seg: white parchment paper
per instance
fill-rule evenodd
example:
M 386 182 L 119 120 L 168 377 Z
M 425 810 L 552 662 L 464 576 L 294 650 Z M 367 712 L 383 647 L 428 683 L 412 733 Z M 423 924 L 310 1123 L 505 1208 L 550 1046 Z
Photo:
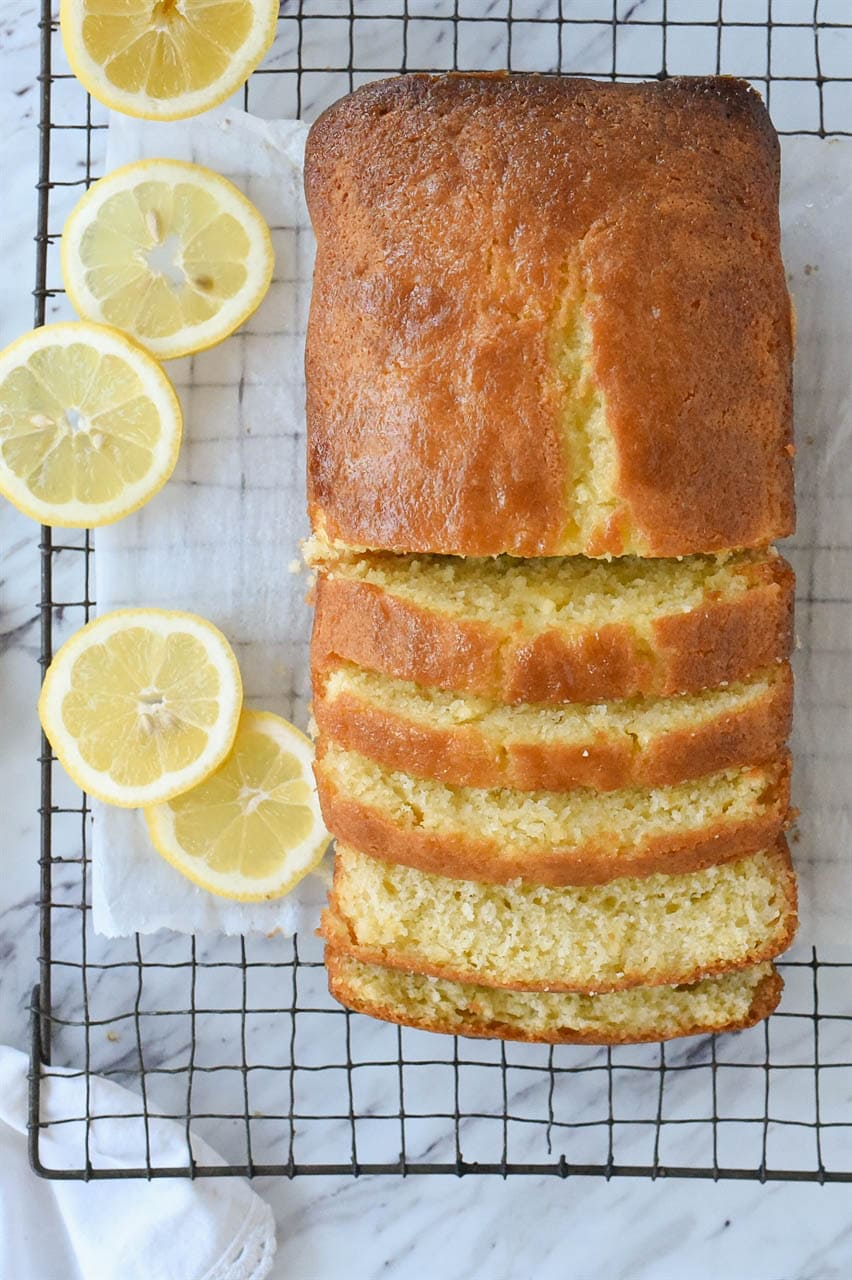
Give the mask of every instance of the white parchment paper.
M 795 379 L 798 527 L 796 536 L 782 547 L 797 572 L 796 715 L 794 725 L 794 801 L 802 811 L 790 843 L 800 877 L 801 941 L 816 946 L 852 943 L 852 582 L 852 144 L 844 139 L 794 138 L 782 139 L 782 231 L 784 256 L 798 319 Z
M 280 713 L 304 728 L 307 724 L 309 612 L 304 602 L 306 579 L 290 570 L 307 530 L 304 487 L 303 340 L 314 249 L 302 192 L 302 160 L 307 126 L 293 121 L 266 121 L 226 108 L 192 121 L 164 125 L 112 116 L 106 169 L 145 157 L 162 156 L 193 160 L 229 177 L 257 205 L 271 227 L 276 261 L 273 284 L 261 307 L 238 332 L 213 349 L 166 365 L 179 391 L 185 418 L 181 455 L 173 478 L 148 506 L 118 524 L 97 532 L 96 585 L 99 612 L 133 604 L 185 609 L 207 617 L 222 629 L 234 646 L 243 676 L 247 705 Z M 93 918 L 96 931 L 112 936 L 168 928 L 184 932 L 292 931 L 315 926 L 327 879 L 325 868 L 278 902 L 255 904 L 229 902 L 194 887 L 152 850 L 141 814 L 98 805 L 95 811 L 93 834 Z
M 300 184 L 306 125 L 288 121 L 266 122 L 229 109 L 169 126 L 114 117 L 110 126 L 108 168 L 145 156 L 170 156 L 204 163 L 229 177 L 254 200 L 272 226 L 277 270 L 268 298 L 243 330 L 209 352 L 167 366 L 181 393 L 186 434 L 177 473 L 149 507 L 95 536 L 98 610 L 141 604 L 193 610 L 215 621 L 236 645 L 249 705 L 277 711 L 304 727 L 307 721 L 309 615 L 304 603 L 305 579 L 288 571 L 306 529 L 304 506 L 303 341 L 314 249 Z M 802 940 L 819 945 L 846 943 L 852 917 L 852 386 L 852 143 L 789 137 L 783 141 L 782 220 L 785 260 L 798 314 L 796 380 L 799 534 L 784 548 L 798 573 L 796 765 L 793 798 L 802 811 L 791 845 L 801 878 Z M 94 925 L 108 936 L 157 930 L 243 932 L 315 928 L 328 872 L 326 866 L 279 903 L 233 904 L 194 888 L 154 853 L 139 814 L 97 806 L 94 829 Z

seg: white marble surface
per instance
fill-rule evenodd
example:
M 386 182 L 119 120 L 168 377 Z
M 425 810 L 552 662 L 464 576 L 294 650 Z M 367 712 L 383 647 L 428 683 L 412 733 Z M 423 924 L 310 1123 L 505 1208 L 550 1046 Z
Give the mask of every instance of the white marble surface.
M 845 1280 L 852 1270 L 852 1233 L 846 1188 L 814 1186 L 582 1180 L 413 1178 L 262 1180 L 256 1186 L 273 1203 L 280 1229 L 280 1251 L 273 1280 L 368 1280 L 382 1276 L 411 1280 L 440 1275 L 450 1280 L 513 1280 L 517 1277 L 625 1280 L 709 1280 L 723 1274 L 733 1280 Z M 26 1046 L 28 996 L 35 972 L 36 941 L 37 769 L 38 738 L 34 708 L 38 682 L 38 530 L 4 506 L 0 510 L 3 562 L 0 596 L 0 703 L 4 839 L 0 902 L 0 1040 Z M 33 190 L 36 144 L 37 12 L 33 5 L 0 0 L 0 160 L 8 191 L 0 219 L 0 342 L 4 343 L 31 324 Z M 412 45 L 421 66 L 446 62 L 446 36 L 427 23 Z M 607 66 L 590 66 L 589 57 L 604 59 L 605 31 L 592 49 L 572 48 L 572 63 L 604 72 Z M 388 31 L 385 51 L 380 41 L 372 45 L 374 66 L 392 65 L 395 35 Z M 323 63 L 322 31 L 309 31 L 305 54 Z M 51 1268 L 48 1243 L 44 1241 L 38 1280 L 61 1280 Z M 441 0 L 411 0 L 411 13 L 447 11 Z M 165 1026 L 161 1048 L 164 1062 L 171 1052 Z M 639 43 L 627 41 L 641 73 Z M 686 65 L 691 48 L 682 45 L 683 70 L 705 69 Z M 481 64 L 491 56 L 486 43 L 478 51 Z M 739 0 L 750 16 L 759 5 Z M 517 0 L 515 12 L 537 8 Z M 334 11 L 334 0 L 323 0 L 322 11 Z M 658 6 L 646 0 L 643 7 L 652 14 Z M 467 0 L 468 13 L 484 8 Z M 288 50 L 280 46 L 276 55 L 286 61 Z

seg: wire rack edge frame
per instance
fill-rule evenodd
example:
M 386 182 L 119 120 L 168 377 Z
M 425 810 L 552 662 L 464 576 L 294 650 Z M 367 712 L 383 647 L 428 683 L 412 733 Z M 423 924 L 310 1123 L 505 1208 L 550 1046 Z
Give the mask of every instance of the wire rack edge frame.
M 471 1174 L 551 1176 L 564 1179 L 573 1176 L 730 1181 L 852 1183 L 852 1169 L 825 1169 L 818 1151 L 817 1168 L 747 1167 L 666 1164 L 658 1161 L 644 1164 L 618 1163 L 611 1158 L 604 1163 L 574 1163 L 562 1155 L 550 1162 L 523 1163 L 507 1160 L 483 1162 L 463 1160 L 432 1162 L 407 1160 L 404 1150 L 397 1161 L 361 1162 L 354 1153 L 348 1163 L 301 1163 L 292 1158 L 281 1164 L 250 1161 L 219 1166 L 196 1163 L 189 1149 L 186 1167 L 150 1165 L 121 1169 L 93 1168 L 87 1159 L 85 1168 L 57 1168 L 46 1165 L 41 1158 L 39 1140 L 42 1129 L 52 1123 L 41 1121 L 41 1067 L 50 1063 L 52 1005 L 51 992 L 52 949 L 51 926 L 52 878 L 52 755 L 46 739 L 42 736 L 40 825 L 39 982 L 32 991 L 28 1112 L 28 1147 L 31 1166 L 40 1177 L 55 1180 L 151 1179 L 185 1177 L 344 1175 L 467 1175 Z M 39 106 L 39 145 L 34 322 L 37 327 L 45 323 L 49 234 L 50 155 L 52 94 L 51 37 L 57 27 L 50 0 L 41 0 L 39 22 L 41 54 Z M 51 660 L 53 649 L 52 557 L 56 549 L 51 528 L 41 528 L 40 663 L 43 672 Z M 350 40 L 349 78 L 357 69 L 353 63 L 352 36 L 356 0 L 349 0 L 348 13 L 315 15 L 334 17 L 349 23 Z M 641 19 L 639 24 L 663 29 L 663 68 L 658 78 L 665 78 L 666 0 L 662 0 L 662 19 Z M 815 983 L 820 965 L 815 948 L 810 961 L 785 961 L 783 968 L 812 969 Z M 584 25 L 594 20 L 567 17 L 558 1 L 559 46 L 561 54 L 562 25 Z M 719 21 L 689 20 L 678 25 L 717 26 L 721 39 L 723 0 L 718 0 Z M 820 92 L 820 129 L 787 131 L 825 136 Z M 454 0 L 453 13 L 446 18 L 457 26 L 460 19 L 459 0 Z M 88 567 L 92 549 L 88 530 L 82 550 Z M 512 0 L 508 0 L 508 17 L 491 19 L 511 28 Z M 409 22 L 409 2 L 405 0 L 402 14 L 386 15 Z M 770 24 L 750 21 L 743 25 L 763 28 L 771 25 L 771 0 L 767 0 Z M 812 27 L 817 32 L 819 0 L 814 0 Z M 91 144 L 91 105 L 86 123 L 87 142 Z M 618 26 L 617 0 L 613 0 L 612 27 Z M 369 68 L 375 76 L 394 69 Z M 457 1146 L 459 1117 L 458 1104 L 455 1117 Z M 85 823 L 87 811 L 84 797 L 81 813 Z M 819 89 L 826 79 L 820 75 L 817 61 Z M 816 1037 L 819 1014 L 813 1013 Z M 143 1096 L 147 1131 L 148 1110 Z M 299 1 L 297 21 L 303 20 Z M 616 78 L 614 51 L 612 77 Z M 778 77 L 793 80 L 808 77 Z M 297 76 L 304 70 L 299 62 Z M 539 23 L 555 20 L 538 18 Z

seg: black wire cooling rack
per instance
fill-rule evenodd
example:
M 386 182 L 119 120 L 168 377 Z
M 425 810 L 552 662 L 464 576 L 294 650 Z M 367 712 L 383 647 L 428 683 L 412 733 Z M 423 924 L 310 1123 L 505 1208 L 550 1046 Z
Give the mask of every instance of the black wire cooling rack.
M 30 1134 L 32 1165 L 48 1178 L 89 1178 L 346 1173 L 485 1173 L 852 1181 L 852 965 L 800 951 L 781 964 L 787 987 L 780 1011 L 762 1026 L 736 1035 L 614 1049 L 532 1046 L 437 1037 L 351 1015 L 327 995 L 319 945 L 313 938 L 224 938 L 211 942 L 171 935 L 105 941 L 91 930 L 90 817 L 86 799 L 73 790 L 42 744 L 40 981 L 33 998 Z M 763 92 L 780 133 L 849 134 L 852 121 L 852 9 L 847 0 L 406 0 L 305 0 L 282 4 L 276 46 L 243 93 L 246 107 L 265 115 L 314 117 L 328 103 L 365 80 L 406 70 L 495 69 L 558 71 L 621 79 L 721 72 L 746 76 Z M 102 166 L 105 120 L 67 70 L 49 0 L 43 0 L 35 323 L 64 313 L 56 252 L 64 215 Z M 46 667 L 58 639 L 90 617 L 93 562 L 88 532 L 55 538 L 45 529 L 41 546 L 41 663 Z M 95 1072 L 129 1086 L 138 1101 L 121 1113 L 139 1155 L 132 1169 L 108 1168 L 90 1079 Z M 183 1154 L 165 1168 L 157 1156 L 157 1115 L 169 1116 L 181 1126 Z M 82 1086 L 72 1107 L 54 1092 L 55 1066 L 69 1067 Z M 227 1163 L 214 1166 L 189 1147 L 190 1127 L 220 1150 Z M 56 1168 L 49 1141 L 61 1130 L 74 1156 L 70 1167 Z

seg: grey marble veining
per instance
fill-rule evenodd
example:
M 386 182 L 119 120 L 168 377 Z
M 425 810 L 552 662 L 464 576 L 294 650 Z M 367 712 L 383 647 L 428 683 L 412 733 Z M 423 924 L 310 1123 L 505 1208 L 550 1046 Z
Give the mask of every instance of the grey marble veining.
M 310 1179 L 258 1183 L 275 1208 L 281 1238 L 274 1278 L 417 1280 L 437 1275 L 453 1280 L 563 1280 L 672 1280 L 729 1277 L 733 1280 L 845 1280 L 852 1269 L 852 1242 L 847 1191 L 840 1187 L 585 1180 L 412 1178 Z M 4 505 L 0 511 L 3 561 L 0 579 L 0 707 L 4 836 L 0 900 L 0 1039 L 26 1046 L 27 1011 L 37 952 L 36 876 L 39 739 L 34 711 L 38 685 L 38 530 Z M 0 163 L 8 184 L 0 222 L 0 343 L 9 341 L 31 324 L 33 201 L 37 56 L 37 8 L 0 0 Z M 167 1069 L 187 1056 L 184 1024 L 167 1011 L 186 1007 L 185 978 L 163 968 L 145 989 L 152 1011 L 147 1066 L 166 1070 L 152 1085 L 163 1107 L 179 1106 Z M 411 29 L 410 66 L 446 66 L 453 59 L 446 25 L 423 23 Z M 513 1114 L 536 1104 L 538 1048 L 511 1049 Z M 90 1047 L 95 1066 L 118 1071 L 133 1066 L 135 1050 L 129 1030 L 94 1035 Z M 609 43 L 604 31 L 567 43 L 561 69 L 608 70 Z M 706 1101 L 706 1079 L 701 1071 L 676 1076 L 666 1098 L 674 1116 L 695 1114 Z M 659 35 L 637 29 L 623 36 L 621 69 L 642 75 Z M 360 1108 L 379 1117 L 387 1103 L 387 1077 L 360 1073 Z M 93 972 L 87 996 L 98 1016 L 107 1017 L 117 995 L 109 971 Z M 357 1048 L 363 1056 L 392 1056 L 394 1031 L 376 1024 Z M 517 68 L 549 58 L 545 32 L 535 31 L 517 49 Z M 371 46 L 375 67 L 398 65 L 397 33 L 389 27 Z M 807 1049 L 807 1029 L 790 1023 L 775 1050 L 792 1062 Z M 56 598 L 72 600 L 77 568 L 71 555 L 56 561 Z M 300 1100 L 304 1108 L 341 1107 L 319 1076 Z M 212 1110 L 222 1109 L 233 1082 L 213 1073 L 204 1080 Z M 488 1092 L 493 1046 L 480 1046 L 483 1110 L 501 1106 Z M 167 958 L 188 946 L 186 940 L 155 939 L 145 942 L 147 958 Z M 471 1155 L 490 1141 L 486 1122 L 469 1121 L 463 1139 Z M 461 45 L 469 66 L 496 58 L 495 42 L 484 37 L 477 47 Z M 600 1097 L 590 1076 L 583 1092 L 571 1091 L 570 1106 L 600 1109 Z M 412 1152 L 433 1153 L 436 1137 L 425 1124 L 411 1129 Z M 347 1137 L 347 1122 L 331 1119 L 322 1141 L 333 1153 Z M 515 16 L 534 17 L 553 11 L 547 0 L 515 0 Z M 271 1073 L 257 1084 L 259 1108 L 270 1107 L 281 1081 Z M 685 1131 L 666 1159 L 690 1161 L 698 1137 Z M 224 978 L 204 996 L 224 1006 L 240 997 Z M 128 943 L 101 941 L 98 956 L 105 962 L 126 957 Z M 442 0 L 410 0 L 411 14 L 452 12 Z M 626 1074 L 619 1104 L 628 1110 L 640 1104 L 635 1084 Z M 221 1123 L 204 1134 L 226 1148 L 240 1139 Z M 57 895 L 78 893 L 73 866 L 57 877 Z M 305 87 L 302 107 L 311 115 L 321 103 L 319 82 Z M 657 0 L 641 0 L 620 10 L 657 16 Z M 852 1105 L 843 1080 L 823 1105 Z M 539 1150 L 540 1135 L 530 1129 L 515 1157 Z M 79 913 L 69 909 L 56 928 L 69 933 L 80 928 Z M 286 109 L 264 84 L 257 108 Z M 294 49 L 282 40 L 272 57 L 291 67 Z M 65 1008 L 79 1011 L 79 995 L 69 974 Z M 70 1031 L 61 1053 L 72 1061 L 82 1048 Z M 701 1050 L 700 1045 L 671 1048 L 669 1063 Z M 68 827 L 57 834 L 71 853 L 80 835 Z M 322 63 L 326 54 L 318 33 L 309 56 Z M 505 13 L 505 0 L 486 0 L 497 18 Z M 731 1054 L 748 1054 L 747 1040 L 732 1041 Z M 462 0 L 461 12 L 481 12 L 474 0 Z M 263 1014 L 257 1014 L 256 1040 L 263 1042 Z M 258 1006 L 276 993 L 258 988 Z M 633 1148 L 638 1152 L 647 1136 L 637 1131 Z M 778 1094 L 780 1109 L 799 1102 Z M 275 1063 L 276 1046 L 269 1037 L 268 1060 Z M 207 1050 L 214 1061 L 216 1044 L 211 1035 Z M 334 0 L 324 0 L 323 11 L 334 11 Z M 652 1050 L 636 1049 L 636 1062 Z M 69 609 L 68 626 L 80 621 Z M 386 12 L 402 7 L 385 0 Z

